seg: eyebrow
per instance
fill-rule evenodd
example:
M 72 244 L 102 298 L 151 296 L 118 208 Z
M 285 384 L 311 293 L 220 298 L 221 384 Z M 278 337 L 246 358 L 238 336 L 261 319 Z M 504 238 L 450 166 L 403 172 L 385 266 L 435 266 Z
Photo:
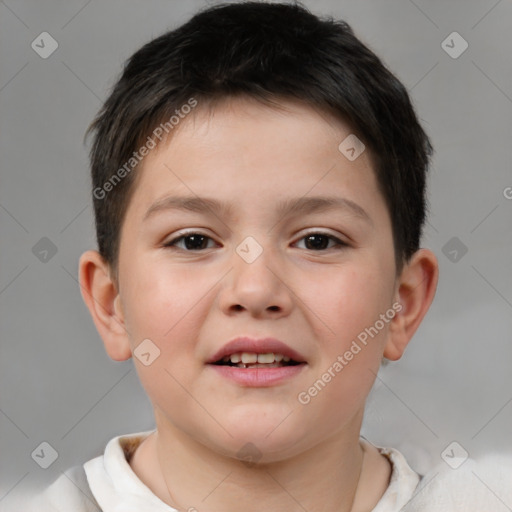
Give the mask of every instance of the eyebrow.
M 300 214 L 308 214 L 336 209 L 345 210 L 349 212 L 373 226 L 373 221 L 365 210 L 358 204 L 348 199 L 337 196 L 303 196 L 305 197 L 295 198 L 279 201 L 276 206 L 276 215 L 280 218 L 286 215 Z M 158 212 L 170 210 L 180 210 L 198 213 L 205 213 L 212 212 L 216 215 L 227 217 L 233 214 L 233 204 L 222 202 L 214 198 L 191 196 L 167 196 L 158 200 L 150 206 L 144 215 L 143 219 L 144 221 L 151 217 Z

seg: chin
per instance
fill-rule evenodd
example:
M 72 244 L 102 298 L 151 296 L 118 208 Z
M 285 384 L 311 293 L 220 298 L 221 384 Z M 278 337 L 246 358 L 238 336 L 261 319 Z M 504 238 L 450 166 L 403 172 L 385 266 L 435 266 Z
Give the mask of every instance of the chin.
M 226 430 L 231 433 L 233 437 L 227 436 L 225 448 L 230 452 L 230 457 L 243 458 L 245 451 L 247 456 L 259 457 L 265 462 L 273 462 L 285 459 L 297 453 L 306 435 L 304 424 L 298 424 L 292 419 L 293 413 L 287 418 L 289 411 L 283 414 L 282 408 L 279 415 L 260 416 L 256 418 L 252 416 L 246 420 L 225 423 Z

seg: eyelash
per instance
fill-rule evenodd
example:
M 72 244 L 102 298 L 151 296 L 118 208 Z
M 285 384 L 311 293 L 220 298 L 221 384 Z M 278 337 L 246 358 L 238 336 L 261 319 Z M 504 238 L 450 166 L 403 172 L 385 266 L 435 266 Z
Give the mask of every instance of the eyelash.
M 194 250 L 178 248 L 174 245 L 178 242 L 190 236 L 198 235 L 208 239 L 213 240 L 213 239 L 205 234 L 198 232 L 190 232 L 186 233 L 183 233 L 179 236 L 165 243 L 163 247 L 171 249 L 176 249 L 181 250 L 185 252 L 201 252 L 207 249 L 202 249 Z M 325 237 L 336 242 L 335 246 L 329 248 L 317 250 L 310 250 L 316 252 L 325 252 L 331 249 L 336 249 L 338 250 L 349 246 L 349 245 L 336 237 L 325 232 L 318 231 L 314 231 L 306 234 L 298 240 L 300 241 L 310 236 L 319 235 Z

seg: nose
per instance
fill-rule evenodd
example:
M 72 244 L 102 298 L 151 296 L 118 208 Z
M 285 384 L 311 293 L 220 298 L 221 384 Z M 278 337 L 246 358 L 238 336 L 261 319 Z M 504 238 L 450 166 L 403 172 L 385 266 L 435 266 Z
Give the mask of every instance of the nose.
M 286 278 L 286 270 L 281 258 L 270 248 L 260 248 L 261 253 L 254 260 L 247 258 L 242 251 L 234 251 L 231 259 L 232 269 L 223 281 L 224 285 L 220 293 L 220 304 L 223 311 L 228 315 L 239 314 L 244 311 L 255 317 L 264 317 L 275 318 L 288 315 L 292 308 L 294 295 Z

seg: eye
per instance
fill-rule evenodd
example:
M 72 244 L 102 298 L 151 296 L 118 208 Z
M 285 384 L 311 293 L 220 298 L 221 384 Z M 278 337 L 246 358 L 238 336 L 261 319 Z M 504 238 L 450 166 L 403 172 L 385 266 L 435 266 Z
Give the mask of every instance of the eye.
M 348 247 L 348 244 L 331 235 L 327 233 L 319 232 L 311 232 L 299 240 L 306 240 L 305 244 L 310 246 L 304 248 L 316 251 L 320 251 L 336 247 L 340 248 L 343 247 Z M 329 241 L 335 242 L 334 247 L 326 247 L 326 242 L 328 246 Z
M 195 252 L 210 248 L 212 247 L 207 247 L 207 240 L 214 242 L 213 239 L 204 234 L 196 232 L 191 232 L 189 233 L 183 234 L 165 243 L 163 247 L 183 249 L 187 252 Z M 337 247 L 339 248 L 348 247 L 348 244 L 330 234 L 321 232 L 311 232 L 304 236 L 299 241 L 305 240 L 306 245 L 305 249 L 316 251 L 323 251 Z M 334 246 L 328 247 L 329 242 L 334 242 Z M 183 241 L 184 246 L 177 246 Z
M 205 245 L 205 241 L 209 240 L 213 241 L 214 240 L 202 233 L 191 232 L 189 233 L 183 234 L 165 243 L 163 247 L 169 247 L 171 248 L 176 247 L 179 242 L 183 241 L 185 247 L 178 247 L 179 249 L 183 249 L 188 252 L 206 249 Z

